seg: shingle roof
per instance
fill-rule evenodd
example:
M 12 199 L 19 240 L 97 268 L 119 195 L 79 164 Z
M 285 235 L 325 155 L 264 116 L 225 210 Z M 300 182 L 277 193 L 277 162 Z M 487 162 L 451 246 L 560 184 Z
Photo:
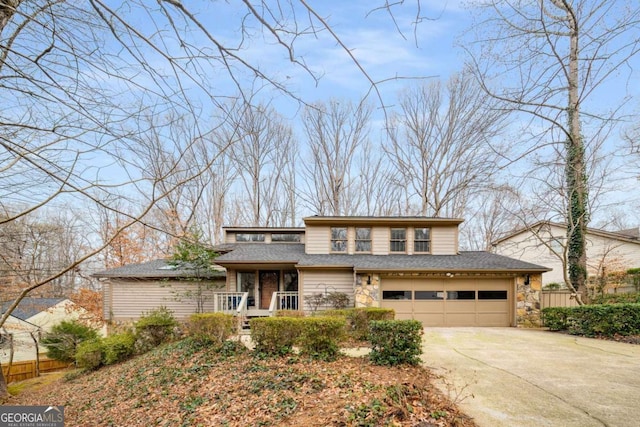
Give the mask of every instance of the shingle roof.
M 133 264 L 94 273 L 92 276 L 98 278 L 146 278 L 150 279 L 155 278 L 191 278 L 196 277 L 211 278 L 218 277 L 222 278 L 226 276 L 226 272 L 222 270 L 205 273 L 196 271 L 187 264 L 178 267 L 174 267 L 170 264 L 170 260 L 159 259 L 139 264 Z
M 400 254 L 382 255 L 360 254 L 304 254 L 304 244 L 284 244 L 245 243 L 237 244 L 234 250 L 216 259 L 222 265 L 240 263 L 290 263 L 302 267 L 342 266 L 362 270 L 407 270 L 456 271 L 528 271 L 535 272 L 549 271 L 549 268 L 507 257 L 486 252 L 462 252 L 457 255 L 404 255 Z
M 26 320 L 41 312 L 46 310 L 67 299 L 65 298 L 36 298 L 28 297 L 22 299 L 17 307 L 11 314 L 15 317 L 22 320 Z M 1 312 L 4 313 L 14 301 L 9 301 L 2 304 Z
M 629 243 L 640 244 L 638 229 L 631 229 L 615 231 L 609 231 L 586 227 L 587 235 L 595 235 L 615 240 L 624 241 Z M 509 239 L 522 233 L 529 232 L 536 232 L 541 228 L 547 226 L 547 227 L 551 226 L 559 228 L 566 229 L 566 223 L 560 223 L 542 220 L 527 226 L 508 233 L 491 243 L 494 247 Z
M 299 267 L 324 266 L 337 266 L 342 265 L 352 267 L 357 270 L 400 270 L 449 271 L 551 271 L 546 267 L 487 252 L 461 252 L 456 255 L 403 255 L 399 254 L 383 255 L 344 255 L 340 254 L 320 255 L 305 255 L 298 263 Z
M 300 258 L 304 255 L 304 244 L 290 243 L 273 243 L 269 244 L 261 243 L 241 243 L 235 245 L 233 250 L 225 254 L 218 257 L 216 261 L 223 265 L 230 263 L 246 262 L 265 263 L 279 262 L 284 263 L 297 263 Z

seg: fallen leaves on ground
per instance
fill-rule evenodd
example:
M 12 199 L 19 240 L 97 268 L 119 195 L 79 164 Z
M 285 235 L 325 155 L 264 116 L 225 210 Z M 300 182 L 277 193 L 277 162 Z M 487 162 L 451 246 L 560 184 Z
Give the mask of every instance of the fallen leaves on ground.
M 27 391 L 5 403 L 13 405 L 65 405 L 65 426 L 189 426 L 193 425 L 252 426 L 476 426 L 454 404 L 440 393 L 433 384 L 435 377 L 429 370 L 417 366 L 389 367 L 373 366 L 367 359 L 342 356 L 332 362 L 315 361 L 295 355 L 273 358 L 261 358 L 237 346 L 219 351 L 186 340 L 164 346 L 124 363 L 57 382 L 34 391 Z

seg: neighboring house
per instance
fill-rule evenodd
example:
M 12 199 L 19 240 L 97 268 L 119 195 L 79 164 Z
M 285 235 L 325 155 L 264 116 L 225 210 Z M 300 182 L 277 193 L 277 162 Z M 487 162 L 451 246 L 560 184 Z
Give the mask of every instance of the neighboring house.
M 225 245 L 215 262 L 227 269 L 225 293 L 219 293 L 218 310 L 232 309 L 250 316 L 271 315 L 276 309 L 291 308 L 312 311 L 316 295 L 340 292 L 347 294 L 355 307 L 387 307 L 396 310 L 396 318 L 421 320 L 425 326 L 516 326 L 539 318 L 539 294 L 543 273 L 551 269 L 535 264 L 486 252 L 461 252 L 458 248 L 460 219 L 417 217 L 330 217 L 315 216 L 304 218 L 305 228 L 225 227 Z
M 2 334 L 13 334 L 14 356 L 13 361 L 30 360 L 36 359 L 36 348 L 33 338 L 39 339 L 42 334 L 50 331 L 51 327 L 65 320 L 77 319 L 87 311 L 67 298 L 34 298 L 28 297 L 23 299 L 10 316 L 3 326 Z M 1 361 L 6 362 L 9 358 L 9 352 L 8 343 L 5 337 L 1 353 Z M 7 310 L 13 301 L 9 301 L 2 304 L 2 314 Z M 40 353 L 46 349 L 39 348 Z
M 214 311 L 214 291 L 225 288 L 225 271 L 221 268 L 205 273 L 191 269 L 188 265 L 180 266 L 174 265 L 167 260 L 155 260 L 148 262 L 125 266 L 96 273 L 92 276 L 101 279 L 103 286 L 103 304 L 104 319 L 113 322 L 126 322 L 137 320 L 141 315 L 159 307 L 163 306 L 173 311 L 176 318 L 184 320 L 197 311 L 197 306 L 201 306 L 203 311 Z
M 566 224 L 541 221 L 511 233 L 492 243 L 495 249 L 495 253 L 528 262 L 540 263 L 550 267 L 554 270 L 544 275 L 543 285 L 554 283 L 563 284 L 565 281 L 563 273 L 564 269 L 562 262 L 566 239 Z M 638 229 L 624 230 L 616 232 L 610 232 L 598 229 L 588 228 L 586 236 L 586 248 L 588 275 L 592 277 L 597 277 L 616 272 L 623 272 L 631 268 L 640 267 L 640 243 Z

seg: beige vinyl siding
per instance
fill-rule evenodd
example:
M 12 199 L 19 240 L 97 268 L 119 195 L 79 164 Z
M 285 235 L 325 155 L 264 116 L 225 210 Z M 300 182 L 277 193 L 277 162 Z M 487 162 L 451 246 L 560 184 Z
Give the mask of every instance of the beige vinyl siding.
M 330 226 L 307 226 L 305 240 L 305 250 L 307 254 L 328 254 L 330 247 Z
M 236 243 L 236 233 L 234 232 L 225 232 L 225 243 Z
M 537 235 L 529 231 L 522 232 L 500 242 L 495 248 L 495 253 L 525 261 L 543 265 L 552 269 L 552 271 L 543 273 L 543 285 L 551 283 L 564 283 L 563 265 L 559 257 L 550 250 L 549 243 L 553 238 L 563 238 L 566 232 L 564 228 L 552 224 L 551 232 L 543 229 Z M 600 266 L 605 265 L 608 272 L 625 271 L 630 268 L 640 267 L 640 242 L 627 241 L 593 233 L 587 232 L 586 239 L 587 272 L 589 276 L 601 274 Z
M 233 269 L 229 269 L 227 270 L 226 279 L 226 290 L 229 292 L 235 292 L 237 289 L 237 271 Z
M 355 252 L 355 227 L 347 227 L 347 253 L 350 254 L 354 254 Z
M 354 275 L 352 269 L 344 270 L 305 270 L 304 274 L 300 275 L 299 279 L 302 284 L 301 288 L 303 293 L 303 300 L 308 296 L 319 293 L 341 292 L 346 293 L 349 297 L 351 302 L 353 302 L 354 292 Z M 309 308 L 305 304 L 305 309 Z
M 111 305 L 112 298 L 111 291 L 112 287 L 109 281 L 102 284 L 103 294 L 102 298 L 103 300 L 103 320 L 111 320 L 111 315 L 112 303 Z
M 385 255 L 389 254 L 390 248 L 390 227 L 373 227 L 372 232 L 372 253 L 375 255 Z
M 457 253 L 457 227 L 432 227 L 431 232 L 431 253 L 435 255 L 451 255 Z
M 144 313 L 157 308 L 163 306 L 173 311 L 176 318 L 184 320 L 196 311 L 196 302 L 189 298 L 180 297 L 184 292 L 195 287 L 195 283 L 187 281 L 180 282 L 176 281 L 159 282 L 155 281 L 120 281 L 114 280 L 111 284 L 111 305 L 112 321 L 125 321 L 138 319 Z M 205 311 L 213 311 L 214 300 L 210 298 L 205 303 Z M 218 281 L 221 291 L 224 287 L 224 282 Z

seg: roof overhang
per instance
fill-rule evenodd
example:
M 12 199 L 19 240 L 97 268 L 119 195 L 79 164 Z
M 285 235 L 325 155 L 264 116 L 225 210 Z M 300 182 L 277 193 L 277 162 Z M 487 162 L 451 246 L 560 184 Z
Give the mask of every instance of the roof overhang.
M 304 218 L 305 225 L 367 225 L 372 226 L 376 225 L 385 226 L 415 226 L 448 225 L 457 226 L 465 220 L 458 218 L 437 218 L 420 216 L 386 217 L 356 216 L 314 216 Z
M 232 226 L 228 227 L 222 227 L 223 231 L 234 232 L 260 232 L 283 233 L 304 233 L 305 229 L 302 227 L 249 227 Z

